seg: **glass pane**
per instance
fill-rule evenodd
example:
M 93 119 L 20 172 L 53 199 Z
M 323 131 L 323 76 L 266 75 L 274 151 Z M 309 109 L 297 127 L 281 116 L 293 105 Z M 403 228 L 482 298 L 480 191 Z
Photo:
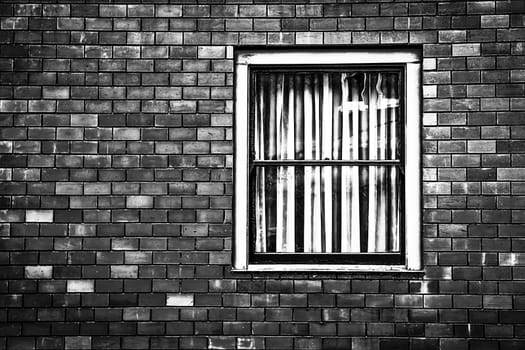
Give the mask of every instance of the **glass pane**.
M 255 187 L 255 202 L 252 207 L 255 218 L 255 252 L 260 253 L 369 253 L 396 252 L 400 250 L 399 244 L 402 179 L 398 166 L 370 166 L 313 166 L 297 167 L 289 166 L 259 167 L 255 169 L 255 175 L 252 183 Z
M 400 141 L 400 114 L 398 85 L 400 72 L 298 72 L 276 73 L 259 71 L 254 73 L 255 105 L 255 128 L 254 143 L 256 160 L 314 160 L 325 159 L 336 160 L 399 159 Z

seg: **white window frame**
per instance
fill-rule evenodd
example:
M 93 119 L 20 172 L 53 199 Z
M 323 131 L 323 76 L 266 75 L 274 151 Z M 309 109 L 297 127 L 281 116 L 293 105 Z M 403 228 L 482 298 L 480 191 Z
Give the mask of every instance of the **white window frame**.
M 421 262 L 421 161 L 420 151 L 421 91 L 421 58 L 419 49 L 387 47 L 389 48 L 329 49 L 237 49 L 235 57 L 235 109 L 234 132 L 234 226 L 233 271 L 290 271 L 318 271 L 349 272 L 354 271 L 401 272 L 420 271 L 422 267 Z M 314 67 L 337 64 L 345 65 L 352 64 L 404 64 L 405 80 L 404 140 L 405 164 L 405 194 L 406 202 L 403 211 L 405 223 L 404 231 L 405 245 L 405 265 L 325 264 L 258 264 L 249 262 L 249 182 L 248 178 L 249 150 L 249 120 L 250 116 L 249 103 L 249 67 L 259 65 L 282 67 L 299 63 Z

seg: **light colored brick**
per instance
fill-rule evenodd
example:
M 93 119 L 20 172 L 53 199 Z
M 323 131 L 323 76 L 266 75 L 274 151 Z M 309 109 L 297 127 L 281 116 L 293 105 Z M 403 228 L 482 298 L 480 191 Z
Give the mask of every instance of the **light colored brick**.
M 151 196 L 130 196 L 126 197 L 126 207 L 129 208 L 152 208 L 153 206 L 153 197 Z
M 199 46 L 198 49 L 198 58 L 203 58 L 201 59 L 210 58 L 224 58 L 226 50 L 224 46 Z
M 296 33 L 295 34 L 295 43 L 303 45 L 308 44 L 322 44 L 323 42 L 323 33 L 321 32 L 317 33 L 307 32 L 298 32 Z
M 139 140 L 140 138 L 140 129 L 136 128 L 115 128 L 114 131 L 114 139 L 117 140 Z
M 26 213 L 26 221 L 29 222 L 53 222 L 53 210 L 27 210 Z
M 453 44 L 452 47 L 452 55 L 455 56 L 479 56 L 481 51 L 481 44 L 470 43 L 468 44 Z
M 424 58 L 423 61 L 423 69 L 426 70 L 435 70 L 436 68 L 436 59 L 434 58 Z
M 186 306 L 193 306 L 194 304 L 194 295 L 192 294 L 180 294 L 168 293 L 167 296 L 166 305 L 169 306 L 177 306 L 181 307 Z
M 437 113 L 424 113 L 423 118 L 423 125 L 426 126 L 433 126 L 437 125 Z
M 93 293 L 94 291 L 94 280 L 68 280 L 67 283 L 67 292 L 70 293 Z
M 13 151 L 13 141 L 0 141 L 0 153 L 12 153 Z
M 431 182 L 429 183 L 424 183 L 423 186 L 423 193 L 426 194 L 450 194 L 451 192 L 451 184 L 448 182 Z
M 136 265 L 115 265 L 111 266 L 111 277 L 114 278 L 137 278 L 138 276 L 138 266 Z
M 72 236 L 95 236 L 96 234 L 96 225 L 88 224 L 70 224 L 69 227 L 69 234 Z
M 525 253 L 500 253 L 499 256 L 499 265 L 502 266 L 525 266 Z
M 129 238 L 127 239 L 113 239 L 111 249 L 114 250 L 137 250 L 138 248 L 138 240 Z
M 0 181 L 10 181 L 12 178 L 12 169 L 2 168 L 0 168 Z
M 25 269 L 25 278 L 32 279 L 48 279 L 52 278 L 53 270 L 53 266 L 26 266 Z
M 426 85 L 424 86 L 423 87 L 423 96 L 426 98 L 436 98 L 437 96 L 437 85 Z
M 468 153 L 495 153 L 496 151 L 496 141 L 492 140 L 483 141 L 471 140 L 472 141 L 468 141 Z
M 182 6 L 180 5 L 158 5 L 156 8 L 156 16 L 159 17 L 180 17 L 182 14 Z
M 96 183 L 88 183 L 84 184 L 84 194 L 89 195 L 99 195 L 110 194 L 111 192 L 111 183 L 105 183 L 100 182 Z
M 93 126 L 93 127 L 97 126 L 98 122 L 98 116 L 95 114 L 72 114 L 71 117 L 71 126 Z

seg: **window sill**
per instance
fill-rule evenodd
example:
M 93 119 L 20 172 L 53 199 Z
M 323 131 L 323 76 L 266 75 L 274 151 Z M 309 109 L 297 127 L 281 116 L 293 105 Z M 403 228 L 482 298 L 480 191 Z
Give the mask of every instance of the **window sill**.
M 329 265 L 307 264 L 259 264 L 255 265 L 249 265 L 244 269 L 239 269 L 233 268 L 231 272 L 330 272 L 353 273 L 422 273 L 425 271 L 418 269 L 409 269 L 405 266 L 377 265 Z

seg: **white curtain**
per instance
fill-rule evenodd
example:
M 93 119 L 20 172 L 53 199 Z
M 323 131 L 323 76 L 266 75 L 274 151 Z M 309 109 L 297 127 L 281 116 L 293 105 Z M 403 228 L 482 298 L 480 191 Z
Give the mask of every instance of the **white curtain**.
M 256 72 L 255 77 L 255 123 L 254 128 L 255 160 L 399 160 L 399 107 L 398 72 L 298 72 L 280 73 Z M 327 253 L 392 252 L 399 251 L 400 203 L 400 174 L 397 165 L 366 164 L 356 165 L 278 165 L 266 164 L 266 166 L 256 166 L 255 189 L 256 252 L 291 253 Z

